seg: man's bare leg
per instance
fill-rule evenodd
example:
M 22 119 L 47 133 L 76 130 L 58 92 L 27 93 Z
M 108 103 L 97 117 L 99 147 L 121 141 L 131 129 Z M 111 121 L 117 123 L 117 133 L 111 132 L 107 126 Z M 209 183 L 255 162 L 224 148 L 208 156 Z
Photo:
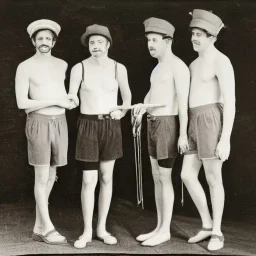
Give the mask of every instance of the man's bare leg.
M 202 222 L 202 227 L 210 230 L 201 230 L 193 237 L 188 240 L 189 243 L 196 243 L 201 241 L 211 236 L 212 232 L 210 229 L 212 228 L 212 221 L 207 202 L 205 193 L 198 179 L 198 176 L 202 163 L 199 159 L 197 154 L 193 154 L 189 155 L 185 155 L 183 161 L 182 171 L 181 175 L 182 179 L 186 186 L 192 199 L 196 206 L 199 212 Z
M 36 166 L 35 169 L 35 184 L 34 189 L 35 197 L 41 219 L 42 224 L 41 231 L 41 237 L 45 237 L 43 238 L 46 239 L 45 236 L 49 231 L 53 231 L 55 229 L 50 219 L 48 207 L 48 201 L 46 195 L 47 183 L 49 179 L 49 167 L 47 166 Z M 51 243 L 66 243 L 66 238 L 62 236 L 56 231 L 46 238 L 50 244 Z
M 95 188 L 97 184 L 98 178 L 98 171 L 96 170 L 92 170 L 88 171 L 83 171 L 83 178 L 82 182 L 81 199 L 82 209 L 84 224 L 84 232 L 74 244 L 74 247 L 78 248 L 82 248 L 86 247 L 86 244 L 91 241 L 92 237 L 92 223 L 94 207 L 95 195 Z
M 100 182 L 100 188 L 98 204 L 98 217 L 97 230 L 96 230 L 98 238 L 106 238 L 104 239 L 103 239 L 105 243 L 110 244 L 116 244 L 117 242 L 116 238 L 112 236 L 107 232 L 106 227 L 106 223 L 107 217 L 109 210 L 112 196 L 113 184 L 113 172 L 115 161 L 116 160 L 113 160 L 109 161 L 100 161 L 100 172 L 99 176 Z
M 207 181 L 209 185 L 211 198 L 213 217 L 213 226 L 212 235 L 222 236 L 221 227 L 222 218 L 224 207 L 225 194 L 223 185 L 222 176 L 222 161 L 217 159 L 215 160 L 204 160 L 203 162 Z M 220 241 L 219 239 L 211 239 L 209 243 L 208 248 L 210 250 L 217 250 L 223 247 L 224 243 L 224 241 Z
M 152 236 L 143 242 L 142 245 L 147 246 L 154 246 L 170 240 L 170 226 L 173 209 L 174 197 L 174 192 L 172 182 L 172 168 L 165 168 L 158 165 L 159 175 L 160 184 L 161 208 L 162 220 L 160 226 L 153 236 Z
M 48 202 L 49 196 L 53 187 L 54 181 L 55 183 L 56 175 L 56 167 L 50 167 L 49 170 L 49 178 L 47 182 L 46 191 L 46 198 Z M 35 224 L 33 230 L 34 233 L 39 234 L 41 233 L 42 222 L 40 214 L 37 203 L 36 204 L 36 217 Z
M 152 231 L 148 233 L 140 235 L 135 239 L 138 241 L 144 241 L 146 240 L 155 234 L 158 230 L 159 229 L 162 222 L 162 204 L 161 199 L 162 201 L 161 194 L 161 188 L 158 165 L 157 160 L 153 158 L 150 156 L 151 165 L 153 178 L 154 182 L 155 196 L 156 207 L 157 213 L 157 224 L 156 228 Z

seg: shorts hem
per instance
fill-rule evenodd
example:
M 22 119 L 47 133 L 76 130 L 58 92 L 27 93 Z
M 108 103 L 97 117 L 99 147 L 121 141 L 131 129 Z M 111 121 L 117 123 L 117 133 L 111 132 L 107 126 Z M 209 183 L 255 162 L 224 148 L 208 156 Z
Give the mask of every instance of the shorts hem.
M 188 151 L 190 152 L 185 152 L 184 156 L 185 155 L 198 154 L 198 152 L 196 151 Z
M 155 159 L 158 160 L 162 160 L 172 158 L 176 158 L 178 154 L 178 153 L 175 154 L 166 156 L 162 157 L 164 156 L 159 157 L 155 156 L 149 154 L 149 156 L 150 156 Z
M 38 164 L 33 164 L 29 162 L 30 165 L 33 166 L 39 167 L 42 166 L 56 167 L 60 167 L 68 165 L 66 164 L 68 163 L 62 164 L 57 164 L 53 165 L 49 164 L 40 164 L 42 165 Z
M 199 159 L 204 160 L 212 160 L 219 159 L 219 158 L 215 156 L 216 157 L 202 157 Z
M 123 155 L 120 156 L 108 158 L 104 158 L 95 160 L 81 159 L 75 158 L 75 160 L 85 162 L 92 162 L 107 161 L 116 160 L 123 157 Z
M 34 166 L 39 166 L 37 167 L 45 166 L 49 166 L 50 168 L 50 164 L 34 164 L 29 162 L 29 165 Z

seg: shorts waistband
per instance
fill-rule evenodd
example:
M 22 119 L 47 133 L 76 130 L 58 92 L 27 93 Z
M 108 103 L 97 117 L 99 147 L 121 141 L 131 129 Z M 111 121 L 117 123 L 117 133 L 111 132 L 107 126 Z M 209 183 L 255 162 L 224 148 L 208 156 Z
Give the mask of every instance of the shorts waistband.
M 80 117 L 84 119 L 91 120 L 108 120 L 108 119 L 112 120 L 111 116 L 109 115 L 111 114 L 100 114 L 92 115 L 84 114 L 80 114 Z
M 178 118 L 178 115 L 169 115 L 159 116 L 155 116 L 148 114 L 147 115 L 147 120 L 151 121 L 158 120 L 174 119 Z
M 219 107 L 223 108 L 223 104 L 221 103 L 214 103 L 210 104 L 202 105 L 196 107 L 190 108 L 189 107 L 189 112 L 192 113 L 196 113 L 202 111 L 200 110 L 204 110 L 214 107 Z
M 31 112 L 33 113 L 28 113 L 27 116 L 29 118 L 35 119 L 48 120 L 61 120 L 66 118 L 65 113 L 64 114 L 54 115 L 48 115 L 37 113 Z

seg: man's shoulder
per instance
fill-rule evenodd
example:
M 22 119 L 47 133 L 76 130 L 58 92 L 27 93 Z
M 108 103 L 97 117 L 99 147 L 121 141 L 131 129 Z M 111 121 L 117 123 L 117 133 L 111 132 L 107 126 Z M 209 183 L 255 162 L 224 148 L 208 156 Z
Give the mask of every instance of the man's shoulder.
M 221 65 L 231 64 L 230 60 L 226 55 L 219 51 L 217 51 L 215 61 L 216 64 Z
M 173 67 L 174 71 L 176 71 L 180 73 L 180 72 L 184 72 L 184 71 L 188 70 L 188 67 L 183 60 L 181 60 L 178 56 L 174 55 L 173 62 L 174 60 Z
M 60 65 L 65 66 L 69 65 L 67 63 L 67 62 L 62 59 L 58 58 L 53 56 L 55 62 Z
M 18 65 L 17 69 L 22 70 L 29 70 L 32 66 L 33 68 L 34 63 L 33 58 L 33 56 L 23 61 Z
M 193 68 L 197 63 L 199 59 L 198 58 L 198 57 L 190 63 L 189 68 Z

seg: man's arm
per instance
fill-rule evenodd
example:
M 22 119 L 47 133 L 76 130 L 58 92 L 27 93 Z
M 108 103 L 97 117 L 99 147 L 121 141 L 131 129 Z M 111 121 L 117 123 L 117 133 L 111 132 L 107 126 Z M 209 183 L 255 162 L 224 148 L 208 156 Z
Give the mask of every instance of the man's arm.
M 77 95 L 79 90 L 82 79 L 82 67 L 81 63 L 78 63 L 72 68 L 70 78 L 69 95 L 73 96 L 75 98 L 73 99 L 77 108 L 78 104 L 79 106 L 79 100 Z
M 224 104 L 223 109 L 223 126 L 220 140 L 217 149 L 217 153 L 221 160 L 225 161 L 229 157 L 230 149 L 230 138 L 233 126 L 235 115 L 235 82 L 234 71 L 232 65 L 230 61 L 224 54 L 221 58 L 217 59 L 215 67 L 216 69 L 216 75 L 218 79 L 220 89 Z
M 65 108 L 69 108 L 71 107 L 67 105 L 68 101 L 69 99 L 70 101 L 70 98 L 64 97 L 61 99 L 59 99 L 58 107 L 59 106 Z M 30 108 L 25 109 L 25 111 L 28 115 L 28 113 L 36 111 L 40 109 L 44 108 L 46 107 L 36 106 L 38 107 Z M 68 66 L 66 62 L 64 61 L 62 61 L 64 71 L 62 71 L 66 73 L 67 67 Z M 55 105 L 57 105 L 56 103 Z
M 188 99 L 190 83 L 190 73 L 188 67 L 180 60 L 178 60 L 175 64 L 173 68 L 174 72 L 174 80 L 176 91 L 178 103 L 178 108 L 180 127 L 180 136 L 179 140 L 178 147 L 180 147 L 181 153 L 185 152 L 188 146 L 187 141 L 187 136 L 188 114 Z
M 122 105 L 125 106 L 129 106 L 131 105 L 131 101 L 132 97 L 131 92 L 129 87 L 127 71 L 124 65 L 118 63 L 117 66 L 117 78 L 120 90 L 123 103 Z M 122 118 L 127 112 L 127 110 L 122 110 Z
M 28 69 L 24 63 L 23 63 L 18 66 L 16 73 L 15 82 L 15 89 L 17 104 L 19 109 L 32 109 L 32 108 L 36 110 L 47 107 L 56 105 L 60 106 L 65 103 L 63 99 L 53 100 L 36 100 L 30 99 L 28 98 L 29 88 L 29 76 Z
M 144 99 L 144 104 L 149 104 L 150 102 L 150 96 L 151 90 L 149 90 Z

